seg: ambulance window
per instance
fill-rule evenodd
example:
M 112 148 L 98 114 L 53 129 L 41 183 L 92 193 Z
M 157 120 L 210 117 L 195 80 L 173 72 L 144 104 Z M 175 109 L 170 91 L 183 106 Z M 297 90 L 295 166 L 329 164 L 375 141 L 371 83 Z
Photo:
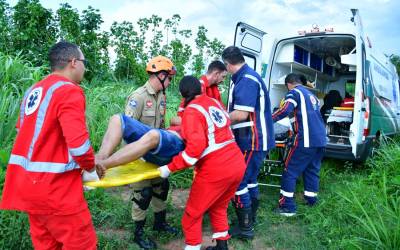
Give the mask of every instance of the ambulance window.
M 367 77 L 366 60 L 366 55 L 365 46 L 363 42 L 362 45 L 362 86 L 364 94 L 365 92 L 365 86 L 367 82 Z
M 258 37 L 248 32 L 243 36 L 241 43 L 241 46 L 255 52 L 259 53 L 261 52 L 262 44 L 262 40 Z

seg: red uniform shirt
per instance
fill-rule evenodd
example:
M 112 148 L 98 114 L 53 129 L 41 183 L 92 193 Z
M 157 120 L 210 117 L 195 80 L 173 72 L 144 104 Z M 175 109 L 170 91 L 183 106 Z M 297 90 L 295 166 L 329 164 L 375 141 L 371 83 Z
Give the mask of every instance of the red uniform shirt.
M 234 158 L 236 154 L 243 158 L 235 142 L 230 126 L 229 116 L 217 100 L 212 99 L 205 95 L 201 95 L 193 100 L 186 108 L 182 119 L 181 134 L 186 146 L 184 151 L 174 157 L 168 167 L 172 172 L 195 165 L 200 168 L 198 172 L 207 172 L 209 167 L 210 173 L 214 173 L 212 179 L 214 180 L 227 177 L 223 173 L 217 174 L 219 170 L 225 168 L 218 168 L 219 165 L 227 162 L 227 153 L 230 160 Z M 233 173 L 238 170 L 232 168 Z M 225 169 L 225 173 L 228 174 Z
M 223 105 L 220 93 L 217 85 L 216 84 L 209 86 L 209 83 L 207 78 L 204 74 L 200 79 L 200 81 L 202 89 L 202 93 L 208 96 L 209 97 L 213 98 L 220 102 L 221 105 L 223 106 Z M 184 106 L 184 98 L 182 98 L 181 102 L 178 109 L 178 116 L 182 117 L 183 116 Z
M 81 211 L 88 207 L 84 199 L 81 176 L 81 169 L 91 170 L 94 166 L 94 154 L 89 139 L 89 135 L 86 127 L 85 112 L 85 99 L 83 91 L 78 85 L 63 77 L 56 75 L 52 75 L 33 85 L 26 93 L 22 102 L 19 120 L 17 124 L 18 132 L 8 165 L 0 209 L 22 210 L 32 214 L 51 214 L 56 215 L 71 214 Z
M 348 107 L 353 108 L 354 106 L 354 97 L 346 97 L 348 98 L 344 98 L 341 104 L 341 107 Z

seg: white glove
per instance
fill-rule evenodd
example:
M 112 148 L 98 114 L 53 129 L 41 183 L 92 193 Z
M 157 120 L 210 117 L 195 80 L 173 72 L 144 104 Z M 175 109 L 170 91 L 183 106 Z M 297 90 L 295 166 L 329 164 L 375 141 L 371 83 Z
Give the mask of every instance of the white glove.
M 157 169 L 161 172 L 160 173 L 161 178 L 168 178 L 168 176 L 169 176 L 171 172 L 168 167 L 169 166 L 165 165 L 160 167 Z
M 82 175 L 82 179 L 85 184 L 85 182 L 94 181 L 99 181 L 99 175 L 98 177 L 95 167 L 94 170 L 90 172 L 84 170 Z

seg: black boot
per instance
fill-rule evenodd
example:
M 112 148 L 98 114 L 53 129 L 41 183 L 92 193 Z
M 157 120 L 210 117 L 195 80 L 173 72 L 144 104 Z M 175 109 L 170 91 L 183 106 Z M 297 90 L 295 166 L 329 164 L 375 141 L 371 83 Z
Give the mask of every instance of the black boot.
M 205 249 L 207 250 L 228 250 L 227 240 L 216 240 L 217 243 L 216 246 L 210 246 Z
M 145 237 L 144 234 L 143 228 L 145 223 L 145 220 L 141 221 L 135 221 L 135 227 L 134 238 L 134 242 L 142 249 L 156 249 L 157 247 L 155 242 Z
M 252 213 L 253 222 L 255 225 L 256 221 L 257 212 L 259 205 L 259 199 L 255 198 L 253 198 L 251 199 L 252 203 L 251 205 Z
M 237 225 L 229 231 L 229 235 L 230 234 L 232 238 L 251 239 L 254 237 L 253 218 L 251 208 L 234 208 L 236 209 L 236 213 L 238 217 L 238 225 Z
M 166 210 L 164 210 L 154 214 L 154 223 L 153 230 L 155 230 L 159 232 L 164 232 L 176 235 L 179 233 L 178 229 L 169 225 L 166 221 Z

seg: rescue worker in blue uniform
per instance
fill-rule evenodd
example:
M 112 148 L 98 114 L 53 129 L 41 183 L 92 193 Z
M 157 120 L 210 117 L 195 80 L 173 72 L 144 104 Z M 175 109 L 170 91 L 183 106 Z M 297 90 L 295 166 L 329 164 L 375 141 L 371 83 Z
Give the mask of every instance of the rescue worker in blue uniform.
M 244 155 L 246 163 L 246 171 L 242 181 L 238 188 L 233 201 L 238 219 L 238 225 L 229 232 L 234 237 L 249 239 L 254 238 L 254 230 L 253 226 L 259 204 L 259 194 L 257 178 L 261 166 L 269 150 L 275 146 L 271 108 L 268 91 L 260 75 L 246 64 L 242 52 L 238 47 L 230 46 L 225 49 L 222 54 L 222 58 L 227 68 L 228 72 L 232 74 L 232 82 L 230 90 L 228 108 L 229 115 L 232 122 L 232 127 L 236 142 Z
M 294 139 L 285 162 L 285 168 L 282 176 L 279 205 L 277 212 L 285 216 L 293 216 L 296 212 L 296 205 L 294 200 L 294 196 L 296 181 L 300 175 L 303 175 L 304 187 L 304 197 L 307 204 L 311 206 L 317 202 L 317 195 L 319 188 L 319 176 L 320 168 L 326 144 L 326 131 L 322 117 L 320 113 L 320 103 L 317 97 L 312 94 L 305 86 L 306 80 L 304 76 L 299 74 L 291 73 L 286 76 L 285 83 L 289 91 L 286 95 L 284 105 L 272 115 L 274 122 L 278 121 L 294 112 Z

